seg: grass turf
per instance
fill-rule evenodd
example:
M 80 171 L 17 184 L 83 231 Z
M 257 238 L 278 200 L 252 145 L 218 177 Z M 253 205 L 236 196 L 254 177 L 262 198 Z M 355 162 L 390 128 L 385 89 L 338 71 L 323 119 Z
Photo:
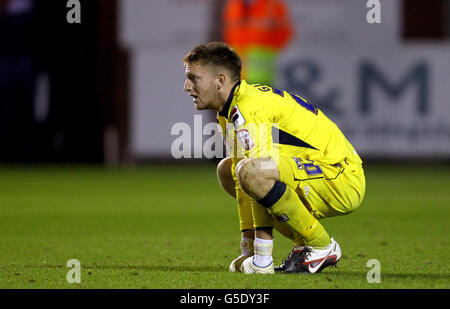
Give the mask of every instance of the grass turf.
M 149 166 L 112 169 L 88 166 L 74 167 L 0 167 L 0 288 L 92 288 L 227 289 L 255 288 L 260 289 L 335 288 L 450 288 L 449 259 L 450 167 L 441 165 L 418 165 L 414 166 L 370 165 L 366 168 L 367 190 L 363 205 L 354 213 L 321 221 L 330 234 L 339 242 L 343 251 L 343 257 L 336 268 L 328 268 L 316 275 L 275 275 L 269 276 L 234 274 L 228 273 L 228 264 L 238 255 L 240 238 L 235 201 L 224 193 L 217 183 L 214 166 Z M 277 265 L 290 252 L 292 243 L 276 232 L 275 237 L 274 259 Z M 66 264 L 69 259 L 78 259 L 81 264 L 81 284 L 69 284 L 66 280 L 67 269 Z M 381 283 L 369 284 L 365 278 L 369 270 L 365 265 L 370 258 L 381 262 Z

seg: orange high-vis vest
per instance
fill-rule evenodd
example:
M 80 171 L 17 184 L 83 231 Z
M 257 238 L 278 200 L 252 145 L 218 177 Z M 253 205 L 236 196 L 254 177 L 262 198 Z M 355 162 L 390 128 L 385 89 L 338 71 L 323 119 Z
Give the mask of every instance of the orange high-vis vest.
M 287 8 L 283 1 L 279 0 L 228 0 L 225 5 L 223 13 L 223 18 L 224 28 L 223 32 L 224 40 L 229 44 L 241 50 L 251 45 L 263 46 L 278 50 L 285 46 L 291 37 L 293 32 L 293 28 L 290 21 Z

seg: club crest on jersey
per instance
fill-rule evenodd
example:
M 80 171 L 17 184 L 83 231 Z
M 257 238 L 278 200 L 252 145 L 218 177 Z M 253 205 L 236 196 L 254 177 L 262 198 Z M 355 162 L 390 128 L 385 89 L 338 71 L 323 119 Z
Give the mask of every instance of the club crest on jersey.
M 246 122 L 245 119 L 239 110 L 238 106 L 234 106 L 232 109 L 230 116 L 230 118 L 233 123 L 234 127 L 236 130 Z
M 237 131 L 237 138 L 245 150 L 250 150 L 254 145 L 254 144 L 247 129 L 241 129 Z

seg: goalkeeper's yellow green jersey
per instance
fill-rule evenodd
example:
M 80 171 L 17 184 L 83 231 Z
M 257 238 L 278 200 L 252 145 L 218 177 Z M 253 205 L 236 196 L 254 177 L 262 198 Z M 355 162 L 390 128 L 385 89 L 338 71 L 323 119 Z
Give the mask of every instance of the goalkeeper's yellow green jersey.
M 221 112 L 218 112 L 217 119 L 222 129 L 225 138 L 232 147 L 227 147 L 230 156 L 237 160 L 241 158 L 271 156 L 275 158 L 279 156 L 288 156 L 315 161 L 319 163 L 332 165 L 345 163 L 357 168 L 362 166 L 362 161 L 351 144 L 336 125 L 318 109 L 297 94 L 279 90 L 268 86 L 255 84 L 248 84 L 244 79 L 236 83 L 232 89 L 230 95 Z

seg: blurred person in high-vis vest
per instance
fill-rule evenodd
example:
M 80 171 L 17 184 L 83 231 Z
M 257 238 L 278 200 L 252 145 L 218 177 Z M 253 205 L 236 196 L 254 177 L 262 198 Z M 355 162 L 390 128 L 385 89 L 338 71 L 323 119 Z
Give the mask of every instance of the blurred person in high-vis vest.
M 275 81 L 276 69 L 276 61 L 279 51 L 286 46 L 293 34 L 293 27 L 290 21 L 287 5 L 281 0 L 227 0 L 223 12 L 223 35 L 225 42 L 232 46 L 241 57 L 243 61 L 243 78 L 250 83 L 259 83 L 269 85 L 273 85 Z

